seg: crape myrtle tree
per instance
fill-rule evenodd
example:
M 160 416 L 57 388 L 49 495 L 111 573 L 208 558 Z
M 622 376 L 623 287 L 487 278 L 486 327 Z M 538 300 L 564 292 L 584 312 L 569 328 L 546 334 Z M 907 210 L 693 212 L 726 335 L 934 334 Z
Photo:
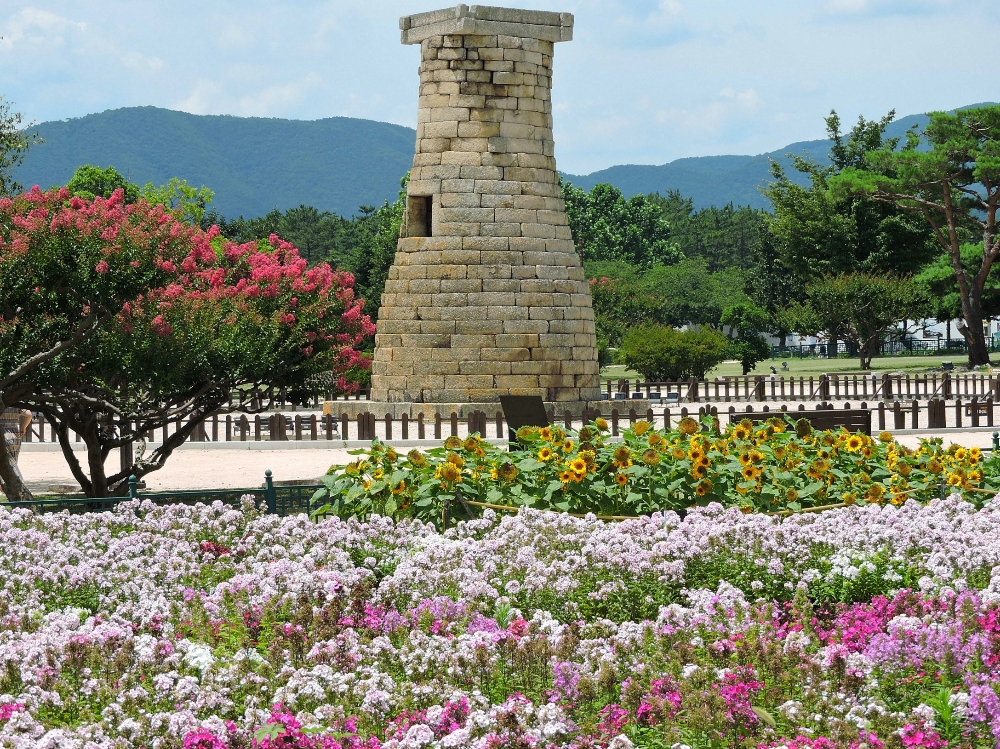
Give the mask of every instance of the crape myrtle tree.
M 901 150 L 885 147 L 868 153 L 864 164 L 845 169 L 831 185 L 838 194 L 860 195 L 923 217 L 938 242 L 950 259 L 958 287 L 963 322 L 958 326 L 968 345 L 969 366 L 988 364 L 990 360 L 983 328 L 984 298 L 991 269 L 1000 255 L 997 212 L 1000 201 L 1000 105 L 947 113 L 933 112 L 922 134 L 914 130 L 908 131 L 906 145 Z M 961 247 L 971 240 L 980 242 L 980 259 L 974 270 L 967 269 Z
M 185 233 L 179 232 L 164 209 L 124 207 L 121 193 L 108 200 L 98 198 L 90 202 L 71 197 L 66 189 L 45 193 L 36 189 L 13 198 L 0 198 L 0 408 L 28 403 L 38 384 L 58 379 L 65 353 L 88 339 L 117 315 L 125 304 L 151 289 L 171 283 L 178 275 L 178 267 L 187 253 Z M 13 471 L 4 441 L 0 439 L 0 473 L 9 499 L 23 499 L 30 496 Z
M 300 401 L 321 390 L 350 391 L 357 387 L 344 379 L 343 372 L 367 365 L 353 347 L 372 327 L 353 291 L 353 278 L 322 263 L 311 269 L 293 246 L 273 235 L 268 241 L 237 244 L 181 220 L 180 215 L 142 201 L 122 207 L 122 193 L 116 192 L 110 201 L 95 198 L 94 204 L 117 201 L 119 223 L 108 227 L 98 236 L 110 246 L 128 230 L 131 216 L 151 217 L 175 243 L 178 251 L 174 258 L 151 257 L 150 262 L 171 275 L 160 284 L 151 284 L 120 304 L 110 319 L 87 338 L 59 354 L 44 377 L 33 378 L 31 393 L 21 400 L 42 413 L 54 429 L 73 474 L 88 495 L 98 497 L 125 493 L 130 472 L 140 477 L 161 467 L 174 449 L 190 437 L 210 415 L 233 408 L 248 411 L 268 408 L 279 393 Z M 141 450 L 133 468 L 108 474 L 104 465 L 112 450 L 143 442 L 145 436 L 169 425 L 172 431 L 148 456 Z M 111 256 L 95 266 L 95 272 L 109 279 L 134 267 L 131 262 L 124 266 Z M 87 449 L 86 472 L 72 449 L 72 432 L 79 434 Z M 87 204 L 77 199 L 61 211 L 87 210 Z M 230 393 L 241 395 L 230 407 Z

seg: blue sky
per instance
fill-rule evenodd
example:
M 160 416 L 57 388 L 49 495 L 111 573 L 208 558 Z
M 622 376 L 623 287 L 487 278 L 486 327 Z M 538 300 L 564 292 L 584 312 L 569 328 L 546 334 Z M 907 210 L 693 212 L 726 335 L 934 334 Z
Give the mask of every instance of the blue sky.
M 581 174 L 620 163 L 660 164 L 685 156 L 764 152 L 823 135 L 822 117 L 835 107 L 848 123 L 861 114 L 874 119 L 892 108 L 902 115 L 997 99 L 995 73 L 999 63 L 997 0 L 530 0 L 520 0 L 519 6 L 575 13 L 575 41 L 557 45 L 553 94 L 558 164 L 562 171 Z M 419 48 L 399 45 L 398 16 L 447 6 L 436 0 L 167 0 L 0 0 L 0 94 L 33 121 L 62 119 L 124 106 L 153 105 L 196 113 L 312 119 L 334 116 L 362 117 L 414 126 Z

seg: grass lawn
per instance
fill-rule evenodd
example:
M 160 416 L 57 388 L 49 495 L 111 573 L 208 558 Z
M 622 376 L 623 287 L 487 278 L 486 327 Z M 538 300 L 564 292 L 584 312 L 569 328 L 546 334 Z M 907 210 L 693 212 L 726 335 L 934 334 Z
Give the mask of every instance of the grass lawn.
M 771 366 L 775 367 L 779 373 L 789 376 L 816 376 L 823 373 L 832 373 L 845 372 L 856 373 L 860 372 L 858 358 L 842 358 L 836 359 L 804 358 L 771 359 L 761 362 L 751 374 L 771 374 Z M 957 368 L 963 366 L 967 360 L 964 352 L 956 352 L 950 356 L 896 356 L 875 358 L 872 363 L 872 371 L 877 373 L 898 372 L 912 374 L 940 370 L 942 361 L 952 361 Z M 632 379 L 639 378 L 638 374 L 627 369 L 622 365 L 611 365 L 602 369 L 601 374 L 602 380 L 615 380 L 625 377 Z M 709 373 L 708 377 L 742 375 L 742 366 L 736 361 L 726 361 Z M 788 371 L 782 371 L 782 361 L 788 363 Z

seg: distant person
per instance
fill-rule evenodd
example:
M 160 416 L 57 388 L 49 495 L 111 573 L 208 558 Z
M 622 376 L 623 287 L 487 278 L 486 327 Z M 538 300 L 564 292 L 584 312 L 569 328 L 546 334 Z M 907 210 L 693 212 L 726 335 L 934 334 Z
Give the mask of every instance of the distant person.
M 16 475 L 23 482 L 18 465 L 19 454 L 23 438 L 32 421 L 31 411 L 14 408 L 6 408 L 0 416 L 0 429 L 6 442 L 12 468 Z M 7 490 L 0 478 L 0 488 L 7 494 Z

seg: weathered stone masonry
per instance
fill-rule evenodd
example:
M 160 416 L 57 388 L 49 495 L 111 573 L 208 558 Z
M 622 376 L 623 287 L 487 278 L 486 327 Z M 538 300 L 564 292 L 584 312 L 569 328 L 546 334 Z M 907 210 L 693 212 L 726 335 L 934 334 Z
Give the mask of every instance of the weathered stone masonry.
M 402 42 L 421 45 L 420 88 L 416 150 L 408 190 L 406 219 L 380 308 L 372 380 L 372 401 L 454 403 L 489 402 L 504 394 L 539 394 L 547 401 L 576 402 L 600 399 L 594 319 L 589 290 L 571 238 L 555 165 L 550 94 L 554 42 L 571 40 L 573 17 L 568 14 L 461 5 L 456 8 L 401 18 Z

